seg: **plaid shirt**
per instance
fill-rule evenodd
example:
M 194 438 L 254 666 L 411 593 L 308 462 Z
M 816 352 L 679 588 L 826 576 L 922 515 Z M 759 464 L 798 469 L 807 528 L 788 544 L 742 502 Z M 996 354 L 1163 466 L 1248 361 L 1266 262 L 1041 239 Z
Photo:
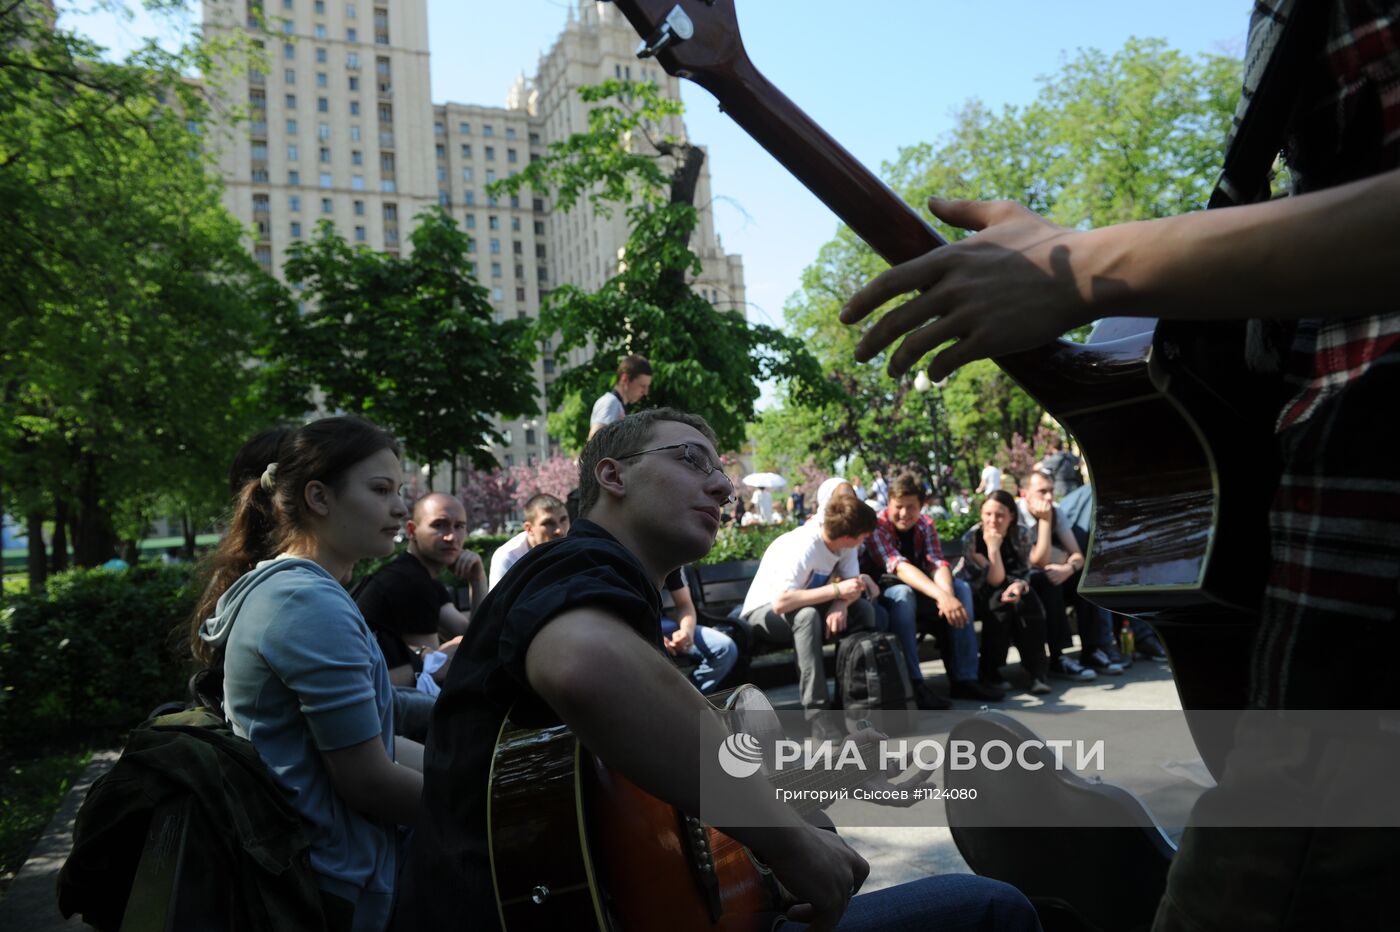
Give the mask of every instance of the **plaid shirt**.
M 1330 187 L 1400 167 L 1400 5 L 1382 0 L 1336 0 L 1333 5 L 1326 45 L 1304 79 L 1286 154 L 1298 193 Z M 1297 327 L 1283 367 L 1291 397 L 1280 412 L 1276 426 L 1279 432 L 1303 422 L 1386 354 L 1400 348 L 1400 309 L 1360 318 L 1301 321 Z M 1263 0 L 1257 2 L 1250 32 L 1250 49 L 1270 46 L 1270 37 L 1294 6 L 1292 0 Z M 1267 59 L 1251 57 L 1246 88 L 1257 84 L 1256 70 Z
M 899 548 L 899 533 L 890 519 L 887 508 L 880 512 L 875 530 L 869 539 L 867 546 L 874 557 L 882 564 L 886 573 L 896 575 L 898 565 L 902 562 L 911 562 L 904 557 Z M 931 577 L 939 566 L 949 566 L 942 554 L 940 542 L 933 519 L 921 514 L 914 527 L 914 549 L 917 559 L 916 566 Z

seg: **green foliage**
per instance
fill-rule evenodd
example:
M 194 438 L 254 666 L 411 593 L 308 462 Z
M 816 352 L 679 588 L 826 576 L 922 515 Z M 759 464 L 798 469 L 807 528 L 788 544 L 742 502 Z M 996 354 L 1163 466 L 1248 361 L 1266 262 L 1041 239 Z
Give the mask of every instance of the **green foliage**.
M 27 595 L 8 600 L 0 611 L 0 744 L 7 748 L 34 746 L 59 735 L 66 741 L 123 731 L 139 723 L 161 702 L 184 699 L 190 664 L 183 637 L 194 603 L 191 565 L 140 564 L 123 572 L 75 569 L 51 578 L 47 595 Z
M 170 55 L 149 44 L 122 64 L 102 62 L 93 44 L 48 24 L 42 2 L 23 0 L 0 9 L 0 168 L 0 271 L 5 307 L 0 319 L 0 463 L 6 505 L 18 512 L 45 511 L 68 499 L 77 515 L 76 559 L 89 565 L 110 557 L 116 533 L 134 534 L 155 510 L 189 512 L 198 520 L 212 516 L 220 499 L 220 474 L 208 464 L 226 462 L 244 435 L 274 415 L 252 403 L 258 372 L 245 364 L 263 326 L 262 304 L 278 300 L 282 289 L 260 270 L 244 246 L 241 227 L 220 205 L 221 187 L 201 146 L 202 98 L 183 77 L 185 69 L 217 70 L 209 48 L 200 46 Z
M 789 525 L 770 526 L 757 525 L 746 528 L 724 527 L 718 531 L 714 545 L 709 553 L 697 563 L 706 565 L 737 561 L 761 559 L 768 546 L 781 535 L 794 528 Z
M 938 140 L 906 147 L 884 171 L 887 181 L 907 202 L 922 207 L 928 197 L 1016 200 L 1068 227 L 1088 227 L 1176 214 L 1202 207 L 1217 176 L 1221 149 L 1239 91 L 1240 67 L 1232 58 L 1210 55 L 1192 59 L 1155 40 L 1131 40 L 1114 55 L 1087 49 L 1066 60 L 1058 72 L 1042 79 L 1038 97 L 1027 106 L 1007 106 L 999 114 L 973 99 L 958 112 L 954 127 Z M 761 419 L 753 434 L 764 457 L 771 442 L 779 459 L 857 454 L 870 466 L 913 464 L 921 452 L 972 485 L 983 460 L 1000 455 L 1015 434 L 1033 436 L 1043 409 L 990 361 L 965 366 L 922 400 L 885 377 L 883 356 L 862 367 L 852 362 L 857 330 L 839 325 L 836 314 L 845 300 L 886 266 L 844 226 L 803 274 L 802 287 L 785 308 L 788 325 L 820 359 L 823 371 L 840 382 L 847 394 L 839 403 L 816 408 L 789 397 Z M 943 226 L 939 231 L 953 241 L 969 234 Z M 1067 336 L 1082 340 L 1088 329 Z
M 367 416 L 402 438 L 407 452 L 420 463 L 439 463 L 464 454 L 481 468 L 495 464 L 482 441 L 501 439 L 491 423 L 491 416 L 519 417 L 539 413 L 533 375 L 534 348 L 525 320 L 497 321 L 485 289 L 471 275 L 467 258 L 468 237 L 448 214 L 436 207 L 418 216 L 410 253 L 402 258 L 351 245 L 324 221 L 314 239 L 293 245 L 283 271 L 289 280 L 302 288 L 307 302 L 303 310 L 286 304 L 278 308 L 276 331 L 265 352 L 284 398 L 308 397 L 313 385 L 324 393 L 326 406 Z
M 740 310 L 718 310 L 687 284 L 702 268 L 688 244 L 699 219 L 692 200 L 702 152 L 658 132 L 681 111 L 679 103 L 661 98 L 653 85 L 611 81 L 579 90 L 585 101 L 599 104 L 591 110 L 589 129 L 551 147 L 548 153 L 513 177 L 496 182 L 492 193 L 517 193 L 527 186 L 537 192 L 553 191 L 558 207 L 567 210 L 585 193 L 594 208 L 605 212 L 609 203 L 626 204 L 631 232 L 623 254 L 622 270 L 593 293 L 568 284 L 553 290 L 541 311 L 536 338 L 556 338 L 557 352 L 587 347 L 594 351 L 590 361 L 560 374 L 551 388 L 549 428 L 567 451 L 580 451 L 587 437 L 592 402 L 612 385 L 619 357 L 636 352 L 650 359 L 654 375 L 648 404 L 673 406 L 702 415 L 714 429 L 723 450 L 740 447 L 759 396 L 759 383 L 771 379 L 789 384 L 795 397 L 818 404 L 834 394 L 801 341 L 769 327 L 749 323 Z M 643 137 L 649 146 L 633 145 Z
M 935 524 L 940 540 L 946 548 L 947 542 L 959 540 L 965 532 L 980 522 L 980 515 L 974 511 L 967 514 L 952 514 L 945 518 L 936 519 Z

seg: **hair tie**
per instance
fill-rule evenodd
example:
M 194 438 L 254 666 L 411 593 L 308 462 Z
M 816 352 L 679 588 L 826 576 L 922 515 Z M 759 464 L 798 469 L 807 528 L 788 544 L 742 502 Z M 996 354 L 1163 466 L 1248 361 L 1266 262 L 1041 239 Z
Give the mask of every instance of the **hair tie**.
M 260 478 L 260 484 L 261 488 L 270 493 L 274 491 L 278 463 L 272 462 L 267 465 Z

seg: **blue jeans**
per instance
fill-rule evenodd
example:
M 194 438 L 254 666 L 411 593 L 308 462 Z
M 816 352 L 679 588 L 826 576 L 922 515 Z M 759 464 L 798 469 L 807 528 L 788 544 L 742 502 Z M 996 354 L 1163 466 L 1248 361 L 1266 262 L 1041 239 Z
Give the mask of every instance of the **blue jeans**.
M 686 654 L 699 662 L 690 674 L 690 678 L 703 695 L 712 692 L 734 667 L 738 660 L 738 650 L 733 640 L 727 635 L 711 627 L 696 625 L 693 646 Z M 662 637 L 669 637 L 679 629 L 678 622 L 662 617 Z
M 919 664 L 917 648 L 917 628 L 919 595 L 908 585 L 900 584 L 885 589 L 878 600 L 889 616 L 890 629 L 898 638 L 905 655 L 911 678 L 914 682 L 923 682 L 923 676 Z M 973 601 L 971 587 L 963 580 L 953 579 L 954 593 L 967 611 L 968 623 L 959 629 L 948 624 L 948 638 L 952 650 L 943 658 L 951 682 L 976 681 L 978 668 L 978 648 L 976 632 L 973 626 Z M 935 624 L 947 624 L 940 619 Z
M 1035 932 L 1041 928 L 1034 908 L 1019 890 L 1003 882 L 968 874 L 950 874 L 930 877 L 854 897 L 836 928 L 840 932 L 916 932 L 935 929 L 939 932 Z M 785 932 L 799 932 L 808 928 L 807 924 L 782 921 L 777 928 Z

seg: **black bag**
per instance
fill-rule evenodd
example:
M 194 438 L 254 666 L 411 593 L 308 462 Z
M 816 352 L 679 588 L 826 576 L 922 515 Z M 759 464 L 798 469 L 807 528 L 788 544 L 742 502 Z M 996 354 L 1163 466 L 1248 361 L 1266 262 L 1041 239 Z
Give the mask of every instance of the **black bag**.
M 858 631 L 843 637 L 838 647 L 836 659 L 836 681 L 841 708 L 849 712 L 880 710 L 912 710 L 916 708 L 914 692 L 902 650 L 895 634 L 870 631 Z

